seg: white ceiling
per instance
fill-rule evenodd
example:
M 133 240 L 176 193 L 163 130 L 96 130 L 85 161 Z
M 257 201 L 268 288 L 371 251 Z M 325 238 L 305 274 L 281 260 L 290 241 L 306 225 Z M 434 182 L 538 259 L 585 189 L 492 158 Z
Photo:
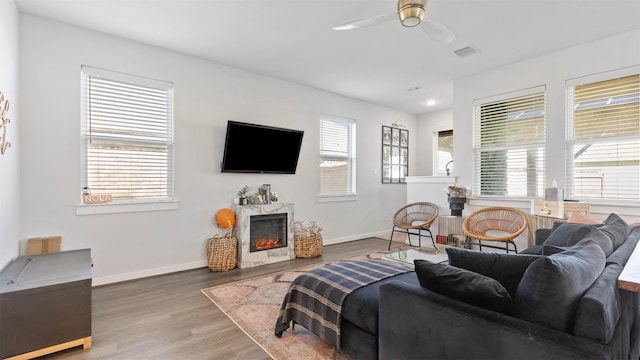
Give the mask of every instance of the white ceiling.
M 355 20 L 392 12 L 396 9 L 396 0 L 15 0 L 20 11 L 187 54 L 235 67 L 416 114 L 452 107 L 453 79 L 564 48 L 640 28 L 640 0 L 429 0 L 426 15 L 451 29 L 457 36 L 449 45 L 434 41 L 419 28 L 404 28 L 396 19 L 373 26 L 349 31 L 334 31 L 330 27 Z M 461 59 L 453 51 L 467 46 L 477 47 L 481 52 Z M 430 107 L 425 104 L 428 99 L 436 100 L 436 105 Z

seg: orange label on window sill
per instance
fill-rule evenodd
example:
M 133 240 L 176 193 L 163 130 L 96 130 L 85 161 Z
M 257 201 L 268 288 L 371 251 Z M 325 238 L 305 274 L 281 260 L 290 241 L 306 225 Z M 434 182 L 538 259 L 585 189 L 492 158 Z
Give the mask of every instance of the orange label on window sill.
M 92 195 L 88 194 L 90 195 L 83 195 L 83 202 L 86 204 L 101 204 L 108 203 L 112 201 L 112 195 Z

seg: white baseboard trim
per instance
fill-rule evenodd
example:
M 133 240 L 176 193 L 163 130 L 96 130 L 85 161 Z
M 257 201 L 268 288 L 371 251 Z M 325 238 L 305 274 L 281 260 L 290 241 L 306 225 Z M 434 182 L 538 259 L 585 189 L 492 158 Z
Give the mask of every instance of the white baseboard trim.
M 372 237 L 377 237 L 386 240 L 388 240 L 390 236 L 390 231 L 381 232 L 362 234 L 339 238 L 327 239 L 323 237 L 323 245 L 330 245 L 348 242 L 358 240 L 360 240 Z
M 99 277 L 94 277 L 92 280 L 92 286 L 96 286 L 137 279 L 159 275 L 205 267 L 209 264 L 205 261 L 199 261 L 188 263 L 156 268 L 148 269 L 136 272 L 127 273 L 109 276 Z
M 140 271 L 109 276 L 95 277 L 92 280 L 92 286 L 97 286 L 132 280 L 182 271 L 200 268 L 208 266 L 207 260 L 193 262 L 163 267 L 148 269 Z M 327 239 L 323 238 L 323 245 L 330 245 L 365 239 L 372 237 L 377 237 L 385 240 L 389 240 L 391 232 L 389 231 L 382 231 L 384 232 L 379 232 L 363 234 L 339 238 Z M 407 238 L 400 235 L 402 234 L 397 234 L 393 236 L 397 241 L 404 242 Z

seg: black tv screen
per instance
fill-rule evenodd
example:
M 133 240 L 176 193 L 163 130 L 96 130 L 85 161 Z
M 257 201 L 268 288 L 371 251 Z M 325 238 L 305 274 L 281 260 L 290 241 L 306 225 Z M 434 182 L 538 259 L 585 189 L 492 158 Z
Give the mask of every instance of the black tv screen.
M 223 158 L 221 166 L 221 172 L 240 173 L 261 173 L 284 174 L 295 174 L 303 137 L 303 131 L 232 121 L 228 120 Z

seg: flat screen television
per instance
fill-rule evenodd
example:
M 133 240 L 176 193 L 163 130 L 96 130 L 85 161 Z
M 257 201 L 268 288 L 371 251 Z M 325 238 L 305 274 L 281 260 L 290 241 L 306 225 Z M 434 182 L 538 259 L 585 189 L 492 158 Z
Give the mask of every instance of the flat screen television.
M 223 158 L 221 166 L 221 172 L 236 173 L 259 173 L 282 174 L 295 174 L 303 137 L 303 131 L 234 121 L 228 120 Z

